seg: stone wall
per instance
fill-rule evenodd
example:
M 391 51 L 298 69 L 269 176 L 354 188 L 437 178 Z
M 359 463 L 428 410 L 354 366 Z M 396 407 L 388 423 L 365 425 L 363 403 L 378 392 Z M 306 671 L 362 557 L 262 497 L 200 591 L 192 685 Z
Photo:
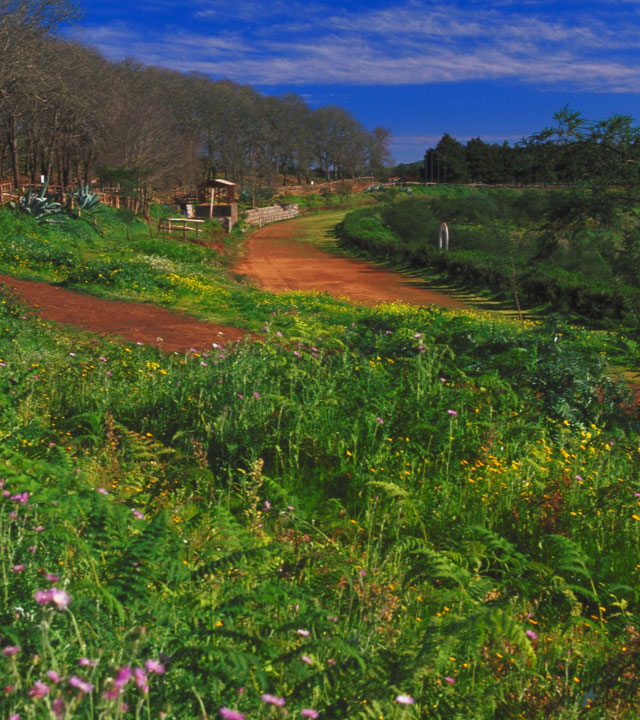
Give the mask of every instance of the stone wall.
M 261 226 L 267 224 L 286 219 L 294 218 L 298 216 L 298 204 L 289 204 L 287 205 L 277 205 L 266 207 L 253 209 L 245 211 L 244 216 L 247 223 Z

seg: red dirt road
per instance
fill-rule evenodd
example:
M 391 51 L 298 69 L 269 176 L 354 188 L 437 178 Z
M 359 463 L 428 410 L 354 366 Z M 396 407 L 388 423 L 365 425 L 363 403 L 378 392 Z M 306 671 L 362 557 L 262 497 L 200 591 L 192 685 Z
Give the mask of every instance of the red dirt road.
M 426 288 L 423 282 L 404 277 L 400 274 L 384 270 L 366 262 L 332 255 L 304 242 L 294 240 L 299 235 L 298 221 L 294 220 L 267 226 L 254 233 L 247 242 L 245 255 L 234 268 L 236 272 L 254 280 L 263 289 L 275 292 L 290 290 L 325 291 L 336 297 L 347 297 L 361 304 L 372 305 L 383 302 L 399 301 L 416 305 L 435 305 L 448 308 L 462 308 L 467 306 L 455 298 Z
M 149 304 L 109 300 L 74 292 L 44 283 L 21 280 L 8 276 L 0 275 L 0 281 L 15 291 L 27 305 L 32 306 L 41 318 L 64 324 L 72 325 L 102 334 L 119 336 L 129 341 L 147 343 L 155 345 L 168 352 L 187 350 L 191 347 L 202 348 L 209 347 L 215 342 L 221 344 L 240 340 L 249 335 L 247 331 L 200 321 L 193 317 Z

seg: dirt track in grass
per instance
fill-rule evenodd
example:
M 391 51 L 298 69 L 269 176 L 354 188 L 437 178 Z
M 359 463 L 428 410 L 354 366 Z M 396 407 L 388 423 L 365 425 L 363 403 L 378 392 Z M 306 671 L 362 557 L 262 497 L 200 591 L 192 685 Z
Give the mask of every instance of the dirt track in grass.
M 44 283 L 16 279 L 5 275 L 0 275 L 0 281 L 17 294 L 41 318 L 63 324 L 76 326 L 102 335 L 117 336 L 129 341 L 155 345 L 168 352 L 188 350 L 191 346 L 198 349 L 209 347 L 214 343 L 225 344 L 242 339 L 249 335 L 248 331 L 201 321 L 191 316 L 144 303 L 109 300 L 71 291 Z
M 436 305 L 447 308 L 460 308 L 467 307 L 463 302 L 449 295 L 430 289 L 423 280 L 386 270 L 367 262 L 327 252 L 304 240 L 309 234 L 309 225 L 314 222 L 312 217 L 269 225 L 255 232 L 247 241 L 245 255 L 234 268 L 236 272 L 255 282 L 260 288 L 274 292 L 281 292 L 289 290 L 325 291 L 336 297 L 344 297 L 361 304 L 372 305 L 384 302 L 398 301 L 415 305 Z M 320 232 L 327 230 L 328 226 L 321 226 Z

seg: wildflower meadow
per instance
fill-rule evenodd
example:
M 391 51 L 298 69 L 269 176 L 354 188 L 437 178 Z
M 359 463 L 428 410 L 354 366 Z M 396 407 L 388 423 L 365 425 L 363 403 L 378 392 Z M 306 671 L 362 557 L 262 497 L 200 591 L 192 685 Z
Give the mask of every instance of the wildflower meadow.
M 244 342 L 171 352 L 50 324 L 4 289 L 0 309 L 0 634 L 0 713 L 11 720 L 55 718 L 273 719 L 282 718 L 483 720 L 490 718 L 636 718 L 640 683 L 640 453 L 638 410 L 613 366 L 629 359 L 632 346 L 624 335 L 537 321 L 521 323 L 476 313 L 390 304 L 365 309 L 315 293 L 267 294 L 235 280 L 208 249 L 150 237 L 144 223 L 125 226 L 107 209 L 96 227 L 41 229 L 0 210 L 1 271 L 120 298 L 152 300 L 217 321 L 233 322 L 254 334 Z

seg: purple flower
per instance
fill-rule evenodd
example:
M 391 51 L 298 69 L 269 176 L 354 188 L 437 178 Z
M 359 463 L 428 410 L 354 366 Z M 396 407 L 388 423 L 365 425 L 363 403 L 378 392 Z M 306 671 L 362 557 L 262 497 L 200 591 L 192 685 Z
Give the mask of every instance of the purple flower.
M 134 677 L 136 685 L 146 694 L 149 690 L 148 681 L 147 676 L 143 668 L 137 667 L 134 671 Z
M 312 659 L 308 656 L 306 655 L 302 655 L 301 660 L 307 664 L 312 665 L 313 663 Z
M 422 333 L 415 333 L 413 337 L 417 339 L 422 337 Z
M 78 660 L 78 665 L 82 667 L 94 667 L 96 666 L 98 661 L 85 657 L 83 657 Z
M 253 397 L 257 399 L 261 396 L 260 395 L 259 392 L 255 391 L 253 394 Z
M 83 680 L 77 676 L 73 675 L 69 680 L 69 685 L 80 690 L 81 692 L 85 693 L 89 693 L 93 691 L 94 687 L 92 684 Z
M 48 678 L 55 684 L 57 684 L 60 680 L 60 676 L 57 672 L 53 670 L 48 670 L 47 673 Z
M 447 409 L 447 414 L 448 414 L 454 417 L 458 415 L 458 413 L 456 410 L 450 409 L 448 411 Z
M 35 598 L 36 602 L 40 605 L 45 605 L 49 603 L 51 598 L 50 595 L 50 590 L 37 590 L 35 594 Z
M 106 371 L 106 375 L 109 377 L 112 377 L 113 375 L 114 374 L 110 371 Z
M 538 635 L 537 633 L 530 629 L 527 629 L 526 632 L 527 637 L 528 637 L 533 640 L 537 640 L 539 636 Z
M 144 514 L 140 512 L 140 511 L 136 509 L 132 509 L 132 512 L 135 518 L 140 520 L 144 520 Z
M 266 703 L 274 705 L 279 707 L 283 707 L 286 703 L 285 699 L 269 694 L 261 694 L 261 700 Z
M 303 357 L 301 353 L 297 351 L 293 351 L 293 355 L 299 358 Z
M 123 666 L 118 672 L 114 681 L 114 686 L 119 689 L 123 688 L 128 683 L 132 676 L 132 671 L 130 666 Z
M 158 674 L 165 674 L 165 667 L 157 660 L 149 659 L 145 662 L 145 666 L 148 672 Z
M 60 577 L 61 576 L 57 574 L 45 573 L 45 578 L 49 581 L 54 583 L 59 581 Z
M 2 655 L 5 656 L 13 656 L 19 653 L 21 649 L 20 647 L 16 645 L 17 646 L 9 646 L 2 649 Z
M 298 635 L 305 637 L 309 637 L 310 635 L 310 631 L 303 629 L 298 629 L 297 632 Z
M 108 495 L 109 493 L 105 488 L 101 487 L 99 487 L 98 489 L 97 487 L 97 492 L 104 495 Z
M 8 715 L 8 720 L 20 720 L 20 714 L 15 713 L 9 716 Z
M 409 695 L 403 694 L 401 694 L 396 697 L 396 702 L 403 705 L 411 705 L 415 703 L 415 701 L 413 697 Z
M 105 363 L 107 362 L 107 358 L 105 357 L 101 357 L 100 356 L 99 361 Z
M 34 683 L 34 685 L 29 691 L 28 696 L 36 698 L 41 698 L 45 696 L 49 692 L 50 688 L 44 683 L 39 680 Z
M 65 707 L 64 700 L 59 696 L 54 700 L 52 704 L 52 708 L 57 718 L 63 717 L 65 711 Z
M 237 396 L 239 399 L 243 399 L 244 397 L 244 395 L 239 393 L 238 392 Z
M 77 354 L 73 352 L 69 352 L 69 356 L 71 357 L 75 357 L 76 355 Z
M 455 684 L 455 679 L 449 676 L 445 676 L 444 680 L 450 684 Z
M 309 708 L 303 708 L 301 711 L 301 716 L 307 718 L 317 719 L 319 717 L 319 713 L 317 710 Z
M 235 710 L 226 707 L 222 707 L 219 711 L 220 716 L 226 720 L 245 720 L 245 715 Z
M 384 422 L 383 418 L 379 416 L 377 417 L 376 418 L 376 422 L 380 423 L 378 424 L 383 424 Z
M 65 591 L 54 587 L 49 591 L 51 595 L 50 600 L 59 610 L 66 609 L 71 601 L 71 596 Z
M 12 571 L 15 572 L 20 572 L 24 570 L 25 568 L 25 564 L 18 564 L 20 565 L 15 565 L 12 567 Z

